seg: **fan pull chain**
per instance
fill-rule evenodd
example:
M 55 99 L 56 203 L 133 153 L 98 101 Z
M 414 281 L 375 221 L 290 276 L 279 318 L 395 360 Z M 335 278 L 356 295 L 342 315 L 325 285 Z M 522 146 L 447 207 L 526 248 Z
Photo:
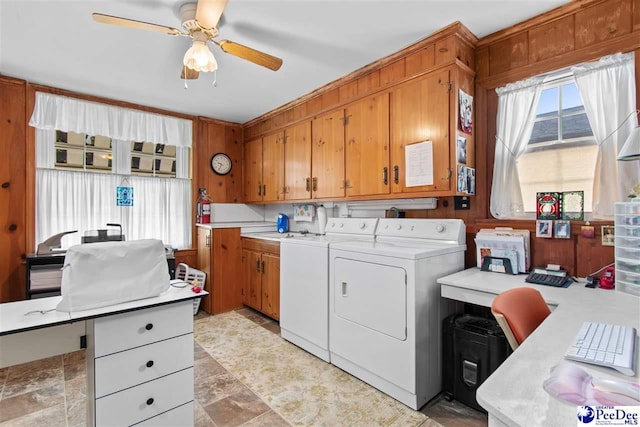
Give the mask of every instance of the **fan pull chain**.
M 217 70 L 214 70 L 214 79 L 212 83 L 212 86 L 217 87 Z
M 188 89 L 187 80 L 187 68 L 185 64 L 183 67 L 184 85 L 184 89 L 186 90 Z

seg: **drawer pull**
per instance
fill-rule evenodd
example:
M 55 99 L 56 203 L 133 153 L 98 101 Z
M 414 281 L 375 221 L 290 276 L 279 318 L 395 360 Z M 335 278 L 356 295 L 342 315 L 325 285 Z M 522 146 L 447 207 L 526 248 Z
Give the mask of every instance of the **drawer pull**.
M 145 327 L 146 330 L 148 331 L 152 329 L 153 329 L 153 325 L 152 323 L 148 323 Z
M 151 360 L 147 362 L 146 365 L 149 368 L 151 368 L 154 364 L 155 363 Z
M 153 398 L 149 398 L 148 400 L 147 398 L 146 404 L 148 405 L 152 405 L 154 403 L 154 399 Z

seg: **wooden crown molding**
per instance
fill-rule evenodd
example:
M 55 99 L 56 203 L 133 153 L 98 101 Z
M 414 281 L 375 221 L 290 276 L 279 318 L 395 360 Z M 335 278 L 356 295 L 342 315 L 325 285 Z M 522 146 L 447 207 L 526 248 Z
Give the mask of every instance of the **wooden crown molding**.
M 346 83 L 357 79 L 372 72 L 380 69 L 387 65 L 399 60 L 433 43 L 450 36 L 455 35 L 464 43 L 475 49 L 478 39 L 474 34 L 459 21 L 457 21 L 394 53 L 362 67 L 306 94 L 292 101 L 251 120 L 243 124 L 244 127 L 250 127 L 293 108 L 321 95 L 331 91 Z

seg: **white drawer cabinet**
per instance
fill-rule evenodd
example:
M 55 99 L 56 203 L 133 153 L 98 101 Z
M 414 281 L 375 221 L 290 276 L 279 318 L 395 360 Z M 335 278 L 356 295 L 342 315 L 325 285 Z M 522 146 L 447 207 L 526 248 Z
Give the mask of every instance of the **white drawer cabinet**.
M 126 388 L 164 376 L 193 366 L 193 333 L 170 339 L 95 359 L 95 396 L 99 398 Z
M 98 357 L 139 346 L 193 332 L 193 305 L 192 301 L 187 301 L 146 309 L 100 318 L 94 320 L 95 345 L 95 356 Z M 190 310 L 185 309 L 190 305 Z
M 96 400 L 96 426 L 127 426 L 135 424 L 176 408 L 192 400 L 194 384 L 193 367 L 119 392 Z M 185 402 L 185 396 L 192 396 Z
M 87 321 L 87 354 L 88 398 L 88 424 L 99 426 L 124 426 L 145 422 L 151 425 L 193 425 L 193 396 L 194 384 L 193 361 L 193 302 L 189 300 L 100 318 Z
M 179 407 L 137 424 L 135 426 L 158 427 L 171 427 L 194 426 L 194 410 L 193 401 Z

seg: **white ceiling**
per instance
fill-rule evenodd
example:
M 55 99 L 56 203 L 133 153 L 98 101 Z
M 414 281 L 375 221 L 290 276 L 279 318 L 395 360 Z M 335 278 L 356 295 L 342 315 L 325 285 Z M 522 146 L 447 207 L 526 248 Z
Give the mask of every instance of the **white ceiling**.
M 569 2 L 565 0 L 442 0 L 229 0 L 220 27 L 221 39 L 228 39 L 282 58 L 284 62 L 281 69 L 275 72 L 224 53 L 216 46 L 211 47 L 219 64 L 216 88 L 212 85 L 213 73 L 201 73 L 199 80 L 188 82 L 187 90 L 179 77 L 183 55 L 190 44 L 190 39 L 140 30 L 95 23 L 91 17 L 92 11 L 180 28 L 177 10 L 186 0 L 60 0 L 54 1 L 0 0 L 0 74 L 22 78 L 31 82 L 184 113 L 243 123 L 297 98 L 346 74 L 403 48 L 456 21 L 460 21 L 479 38 Z

